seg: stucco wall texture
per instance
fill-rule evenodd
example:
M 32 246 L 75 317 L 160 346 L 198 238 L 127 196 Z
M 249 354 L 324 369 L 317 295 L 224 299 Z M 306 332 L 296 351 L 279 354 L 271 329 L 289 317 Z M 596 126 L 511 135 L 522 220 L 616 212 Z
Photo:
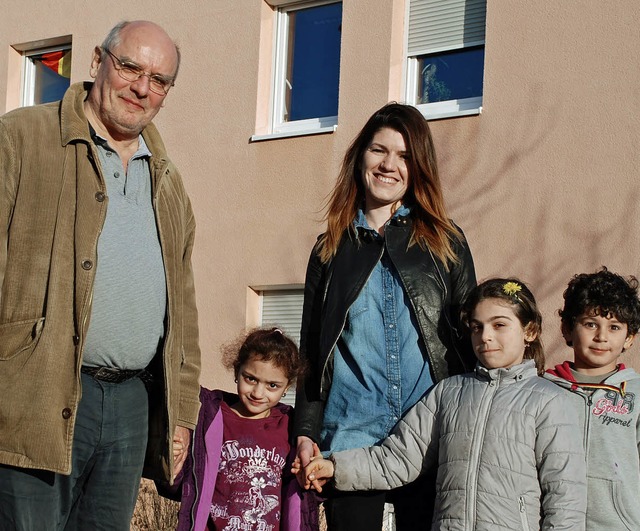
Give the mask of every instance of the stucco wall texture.
M 194 257 L 203 362 L 202 384 L 232 389 L 232 378 L 219 364 L 219 347 L 256 319 L 247 295 L 248 287 L 302 284 L 309 251 L 322 227 L 322 208 L 347 145 L 373 111 L 389 100 L 402 101 L 404 92 L 405 0 L 344 0 L 338 128 L 334 133 L 250 142 L 251 135 L 265 133 L 269 107 L 274 11 L 264 0 L 188 0 L 184 2 L 41 0 L 2 0 L 0 20 L 0 113 L 17 107 L 20 82 L 20 55 L 12 45 L 70 34 L 73 38 L 72 82 L 88 79 L 91 53 L 112 26 L 120 20 L 146 18 L 163 25 L 182 48 L 183 60 L 179 77 L 156 121 L 172 156 L 182 172 L 193 203 L 198 228 Z M 640 181 L 639 177 L 640 111 L 640 3 L 633 0 L 615 2 L 487 0 L 487 12 L 483 106 L 481 115 L 431 121 L 450 216 L 464 229 L 474 255 L 479 280 L 496 275 L 517 275 L 530 285 L 544 312 L 544 339 L 550 365 L 572 355 L 560 336 L 558 314 L 565 285 L 574 273 L 595 271 L 602 264 L 619 273 L 639 275 L 640 229 Z M 640 347 L 634 346 L 622 361 L 640 369 Z

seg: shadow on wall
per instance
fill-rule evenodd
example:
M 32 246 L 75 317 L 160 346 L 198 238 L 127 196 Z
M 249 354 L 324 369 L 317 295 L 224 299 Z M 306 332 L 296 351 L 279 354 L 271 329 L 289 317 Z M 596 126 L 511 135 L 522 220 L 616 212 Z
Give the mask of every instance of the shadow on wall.
M 638 258 L 640 251 L 640 181 L 629 177 L 630 167 L 628 161 L 613 161 L 609 175 L 604 175 L 597 169 L 607 157 L 606 146 L 616 139 L 608 139 L 600 145 L 583 128 L 571 127 L 562 122 L 563 103 L 549 94 L 543 94 L 541 85 L 533 88 L 527 109 L 499 109 L 506 114 L 496 117 L 485 111 L 476 129 L 447 123 L 436 134 L 443 185 L 452 216 L 464 229 L 473 252 L 479 279 L 495 276 L 516 275 L 530 285 L 538 301 L 544 317 L 544 339 L 548 366 L 572 356 L 560 333 L 560 322 L 557 311 L 563 304 L 562 294 L 570 278 L 577 273 L 594 271 L 603 265 L 623 275 L 639 275 Z M 634 348 L 622 359 L 626 363 L 640 369 L 640 357 Z M 579 168 L 592 167 L 584 158 L 585 151 L 594 159 L 593 170 L 585 172 Z

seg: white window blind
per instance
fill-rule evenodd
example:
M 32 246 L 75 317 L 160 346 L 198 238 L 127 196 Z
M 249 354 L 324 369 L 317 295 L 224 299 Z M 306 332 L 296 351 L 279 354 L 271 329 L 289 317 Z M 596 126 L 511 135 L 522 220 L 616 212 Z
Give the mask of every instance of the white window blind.
M 411 0 L 409 11 L 408 56 L 416 56 L 441 51 L 483 44 L 485 39 L 486 5 L 486 0 Z
M 277 326 L 281 329 L 299 345 L 303 300 L 303 289 L 294 289 L 292 290 L 266 290 L 262 291 L 262 326 Z

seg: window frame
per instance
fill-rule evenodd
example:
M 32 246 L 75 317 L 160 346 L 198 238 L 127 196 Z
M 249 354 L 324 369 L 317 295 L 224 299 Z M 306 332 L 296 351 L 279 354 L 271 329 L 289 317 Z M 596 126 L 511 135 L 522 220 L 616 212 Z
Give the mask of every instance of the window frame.
M 307 1 L 285 2 L 269 2 L 277 5 L 274 29 L 274 53 L 271 97 L 270 130 L 271 134 L 263 136 L 269 138 L 295 136 L 309 134 L 329 133 L 335 131 L 338 123 L 338 115 L 291 121 L 284 121 L 286 102 L 286 92 L 289 45 L 289 14 L 294 11 L 332 4 L 343 3 L 343 0 L 309 0 Z M 255 141 L 263 138 L 254 138 Z
M 484 88 L 483 95 L 475 97 L 448 100 L 430 103 L 418 103 L 419 67 L 419 58 L 423 56 L 458 50 L 463 50 L 480 46 L 485 47 L 486 38 L 472 40 L 462 43 L 417 50 L 409 50 L 411 2 L 417 0 L 408 0 L 406 4 L 406 17 L 405 48 L 406 52 L 405 101 L 409 104 L 413 105 L 428 119 L 438 119 L 481 114 L 483 102 Z M 484 26 L 486 31 L 486 3 L 485 1 Z M 484 63 L 483 65 L 483 79 L 484 77 Z
M 54 44 L 22 51 L 22 67 L 20 93 L 20 105 L 22 107 L 35 105 L 35 91 L 36 65 L 32 57 L 58 51 L 72 50 L 72 42 L 62 44 Z

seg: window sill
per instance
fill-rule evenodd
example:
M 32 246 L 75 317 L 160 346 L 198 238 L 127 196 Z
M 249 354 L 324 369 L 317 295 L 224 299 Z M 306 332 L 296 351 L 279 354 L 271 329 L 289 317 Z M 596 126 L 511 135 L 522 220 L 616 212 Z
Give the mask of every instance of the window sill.
M 337 124 L 329 126 L 305 130 L 300 130 L 281 132 L 272 133 L 261 135 L 252 135 L 250 138 L 250 142 L 257 142 L 285 138 L 332 133 L 337 130 Z
M 424 117 L 429 121 L 432 120 L 436 120 L 448 118 L 462 117 L 463 116 L 478 115 L 482 114 L 482 107 L 473 109 L 463 110 L 444 112 L 433 113 L 427 112 L 428 113 L 423 112 Z
M 427 120 L 433 120 L 466 116 L 473 115 L 478 115 L 482 113 L 482 97 L 472 98 L 417 105 L 416 106 Z

